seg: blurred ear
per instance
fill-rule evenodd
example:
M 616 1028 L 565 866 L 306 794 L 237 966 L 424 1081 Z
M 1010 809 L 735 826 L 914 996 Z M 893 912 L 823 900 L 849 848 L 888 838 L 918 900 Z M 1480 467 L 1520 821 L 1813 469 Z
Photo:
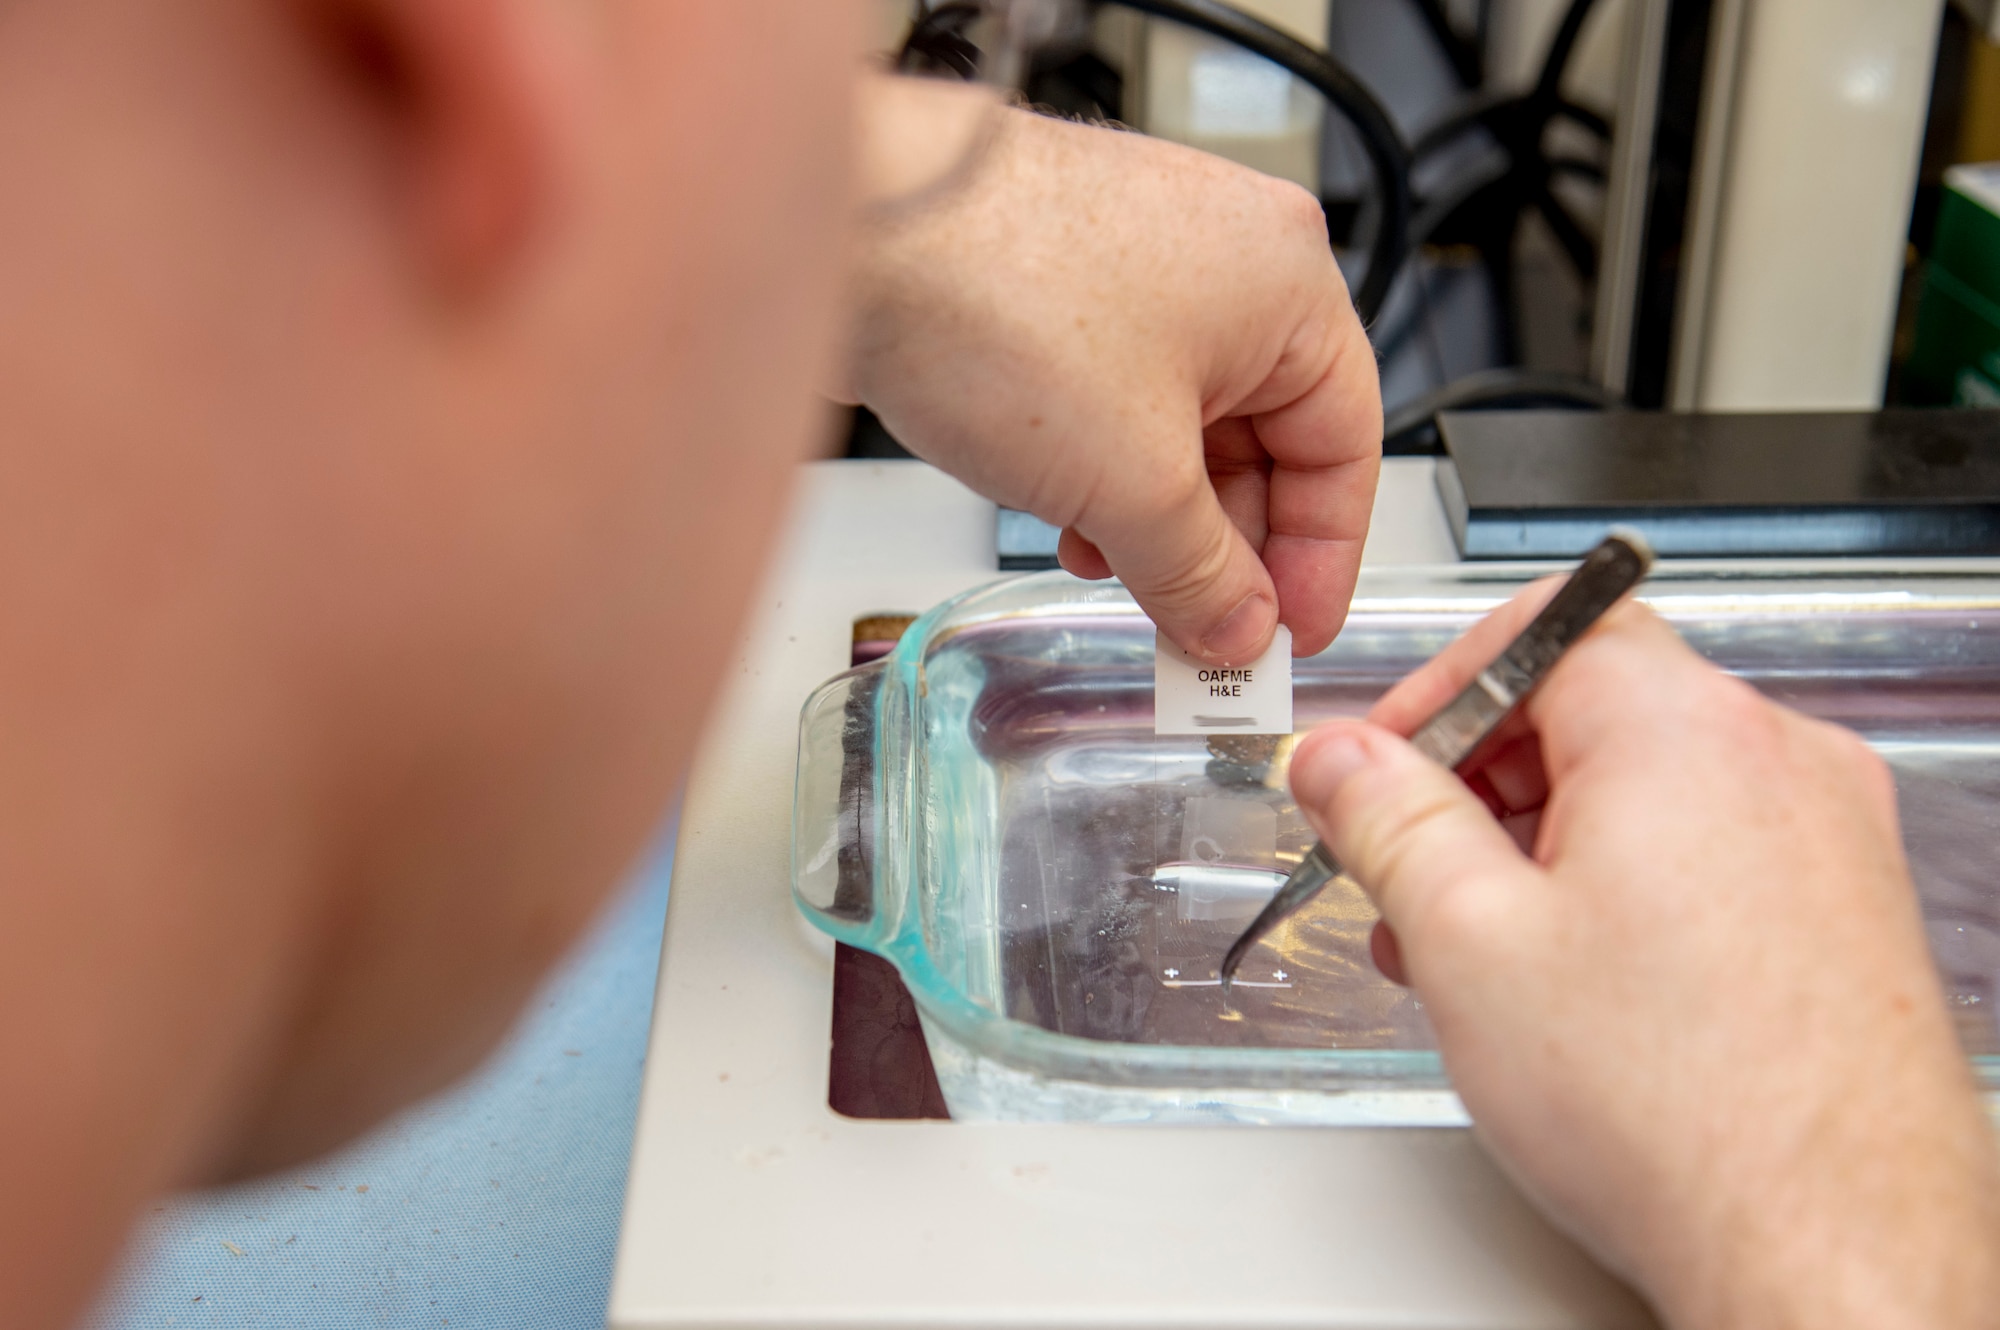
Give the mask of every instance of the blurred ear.
M 520 258 L 550 200 L 554 115 L 527 6 L 520 0 L 303 0 L 314 38 L 359 109 L 385 128 L 404 184 L 413 241 L 438 280 L 456 294 L 475 294 L 503 277 Z

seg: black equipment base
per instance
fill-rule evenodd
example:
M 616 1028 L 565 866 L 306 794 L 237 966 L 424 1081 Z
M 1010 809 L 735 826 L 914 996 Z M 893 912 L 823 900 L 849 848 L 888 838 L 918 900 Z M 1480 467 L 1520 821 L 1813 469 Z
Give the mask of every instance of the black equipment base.
M 1662 557 L 2000 556 L 2000 411 L 1902 410 L 1877 413 L 1723 415 L 1545 412 L 1447 413 L 1439 421 L 1445 449 L 1436 480 L 1460 551 L 1466 559 L 1566 559 L 1581 556 L 1615 526 L 1634 527 Z

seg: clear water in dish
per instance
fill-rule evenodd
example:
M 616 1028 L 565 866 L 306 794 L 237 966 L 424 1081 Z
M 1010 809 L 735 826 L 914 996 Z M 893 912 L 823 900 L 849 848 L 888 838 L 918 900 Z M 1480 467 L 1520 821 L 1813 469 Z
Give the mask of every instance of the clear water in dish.
M 1254 952 L 1226 1004 L 1213 977 L 1221 956 L 1312 838 L 1283 781 L 1289 742 L 1153 736 L 1150 625 L 1109 615 L 1097 621 L 1005 619 L 956 631 L 927 658 L 927 832 L 942 860 L 985 868 L 924 889 L 963 890 L 984 879 L 991 899 L 931 904 L 931 944 L 980 1000 L 1013 1019 L 1083 1038 L 1141 1044 L 1421 1050 L 1435 1045 L 1420 1002 L 1376 972 L 1368 948 L 1375 912 L 1358 890 L 1339 883 Z M 1932 943 L 1968 1053 L 2000 1054 L 1993 1008 L 2000 974 L 2000 621 L 1958 611 L 1871 612 L 1781 619 L 1739 614 L 1686 618 L 1678 624 L 1695 646 L 1785 703 L 1853 727 L 1882 751 L 1896 773 L 1907 841 Z M 1469 616 L 1359 613 L 1331 652 L 1298 664 L 1296 716 L 1302 730 L 1337 715 L 1355 715 L 1464 628 Z M 992 817 L 966 817 L 965 794 L 976 786 Z

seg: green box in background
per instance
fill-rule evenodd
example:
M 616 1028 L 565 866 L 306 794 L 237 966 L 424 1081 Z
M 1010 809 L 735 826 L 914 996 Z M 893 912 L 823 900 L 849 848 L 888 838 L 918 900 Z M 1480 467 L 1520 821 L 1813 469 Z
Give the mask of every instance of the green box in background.
M 1913 349 L 1904 370 L 1903 397 L 1912 405 L 1978 407 L 2000 406 L 2000 163 L 1955 166 L 1946 173 L 1944 198 L 1918 309 Z

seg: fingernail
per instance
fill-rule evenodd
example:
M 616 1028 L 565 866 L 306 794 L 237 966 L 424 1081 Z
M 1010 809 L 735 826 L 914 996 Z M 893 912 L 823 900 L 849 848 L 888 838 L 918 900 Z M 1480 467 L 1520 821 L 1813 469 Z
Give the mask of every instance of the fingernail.
M 1308 740 L 1295 755 L 1290 768 L 1293 791 L 1300 805 L 1318 809 L 1327 807 L 1343 784 L 1371 763 L 1368 750 L 1358 736 L 1351 733 L 1335 733 L 1316 740 Z
M 1237 605 L 1202 641 L 1204 651 L 1229 663 L 1238 664 L 1251 660 L 1260 652 L 1275 626 L 1275 610 L 1270 599 L 1253 592 Z

